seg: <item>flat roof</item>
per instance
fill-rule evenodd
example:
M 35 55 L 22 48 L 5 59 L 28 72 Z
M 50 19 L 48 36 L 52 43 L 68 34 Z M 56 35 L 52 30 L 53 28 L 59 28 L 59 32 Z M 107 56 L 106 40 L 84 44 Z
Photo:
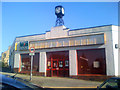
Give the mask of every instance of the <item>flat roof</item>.
M 22 36 L 17 36 L 16 38 L 26 37 L 31 36 L 43 35 L 46 33 L 42 33 L 40 34 L 34 34 Z
M 107 25 L 97 26 L 84 28 L 72 29 L 68 31 L 73 31 L 86 29 L 94 28 L 107 26 L 112 26 L 113 24 L 109 24 L 111 25 Z M 114 25 L 114 26 L 115 26 L 116 25 Z
M 107 26 L 112 26 L 114 24 L 110 24 L 108 25 L 104 25 L 91 27 L 84 28 L 72 29 L 68 31 L 73 31 L 86 29 L 94 28 Z M 26 37 L 31 36 L 43 35 L 47 33 L 42 33 L 40 34 L 34 34 L 22 36 L 17 36 L 16 38 Z M 45 32 L 50 32 L 50 30 L 49 30 Z M 68 29 L 70 28 L 65 28 Z M 116 26 L 115 24 L 114 26 Z

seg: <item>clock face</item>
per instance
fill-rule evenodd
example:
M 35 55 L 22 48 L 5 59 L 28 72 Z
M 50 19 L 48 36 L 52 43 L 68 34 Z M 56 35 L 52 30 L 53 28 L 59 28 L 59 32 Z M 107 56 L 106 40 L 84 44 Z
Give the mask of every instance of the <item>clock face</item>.
M 64 8 L 62 8 L 62 14 L 64 14 Z
M 60 13 L 61 8 L 59 7 L 57 7 L 55 11 L 57 12 L 55 13 Z

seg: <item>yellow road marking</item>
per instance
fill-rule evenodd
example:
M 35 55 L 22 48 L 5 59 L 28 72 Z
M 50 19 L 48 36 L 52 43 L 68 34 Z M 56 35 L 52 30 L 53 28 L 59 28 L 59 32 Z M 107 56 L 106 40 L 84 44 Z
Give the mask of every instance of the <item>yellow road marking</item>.
M 96 87 L 49 87 L 45 86 L 42 88 L 98 88 Z

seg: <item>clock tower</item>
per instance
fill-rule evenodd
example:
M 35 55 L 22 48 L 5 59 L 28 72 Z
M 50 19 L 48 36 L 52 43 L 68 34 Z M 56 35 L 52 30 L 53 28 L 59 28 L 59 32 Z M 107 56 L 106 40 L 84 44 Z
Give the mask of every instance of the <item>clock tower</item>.
M 63 7 L 59 5 L 60 6 L 56 6 L 55 9 L 55 14 L 57 17 L 55 26 L 60 26 L 64 25 L 64 22 L 62 18 L 64 15 L 64 8 Z

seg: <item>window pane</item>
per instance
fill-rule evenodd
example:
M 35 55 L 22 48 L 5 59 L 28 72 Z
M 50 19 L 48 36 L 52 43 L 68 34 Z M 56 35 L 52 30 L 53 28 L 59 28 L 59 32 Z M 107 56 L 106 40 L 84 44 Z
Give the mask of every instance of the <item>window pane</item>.
M 105 50 L 103 49 L 92 49 L 94 50 L 90 49 L 92 50 L 79 50 L 77 51 L 78 59 L 78 73 L 81 74 L 106 74 L 106 65 L 105 54 Z

